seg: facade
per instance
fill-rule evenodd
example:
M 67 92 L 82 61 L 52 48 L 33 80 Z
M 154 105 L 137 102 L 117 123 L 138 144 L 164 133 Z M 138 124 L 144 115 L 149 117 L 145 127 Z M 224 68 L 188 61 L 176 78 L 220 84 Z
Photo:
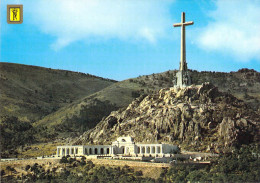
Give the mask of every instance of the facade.
M 112 145 L 75 145 L 61 146 L 57 146 L 57 156 L 60 157 L 69 155 L 72 156 L 89 156 L 93 155 L 112 156 L 120 155 L 131 156 L 150 156 L 154 157 L 158 156 L 162 156 L 166 154 L 172 154 L 176 153 L 179 149 L 178 146 L 174 145 L 166 144 L 135 144 L 135 143 L 131 137 L 119 137 L 116 141 L 112 142 Z

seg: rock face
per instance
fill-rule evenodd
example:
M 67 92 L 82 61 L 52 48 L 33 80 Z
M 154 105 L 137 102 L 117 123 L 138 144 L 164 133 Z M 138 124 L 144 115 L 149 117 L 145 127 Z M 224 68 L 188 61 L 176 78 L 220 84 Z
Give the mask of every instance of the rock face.
M 246 105 L 243 101 L 239 100 L 230 94 L 220 92 L 218 88 L 208 83 L 204 83 L 203 85 L 193 86 L 181 89 L 168 88 L 162 89 L 156 94 L 146 96 L 142 96 L 134 100 L 127 108 L 112 112 L 109 116 L 103 119 L 95 128 L 88 131 L 75 140 L 74 144 L 90 143 L 99 144 L 107 144 L 114 140 L 119 136 L 128 135 L 135 138 L 135 141 L 150 143 L 155 143 L 164 142 L 178 144 L 184 149 L 189 150 L 194 150 L 220 152 L 227 150 L 231 147 L 244 143 L 259 142 L 259 129 L 260 115 Z

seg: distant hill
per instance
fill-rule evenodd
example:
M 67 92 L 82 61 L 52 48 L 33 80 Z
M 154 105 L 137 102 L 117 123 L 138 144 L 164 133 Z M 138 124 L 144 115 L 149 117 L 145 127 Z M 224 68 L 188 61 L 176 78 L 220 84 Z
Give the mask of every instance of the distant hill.
M 60 108 L 69 104 L 77 100 L 101 90 L 110 85 L 116 82 L 116 81 L 106 79 L 87 74 L 62 70 L 51 69 L 40 67 L 2 62 L 0 65 L 0 90 L 1 94 L 0 101 L 0 117 L 7 116 L 15 116 L 23 121 L 34 122 L 42 118 L 47 115 L 56 111 Z

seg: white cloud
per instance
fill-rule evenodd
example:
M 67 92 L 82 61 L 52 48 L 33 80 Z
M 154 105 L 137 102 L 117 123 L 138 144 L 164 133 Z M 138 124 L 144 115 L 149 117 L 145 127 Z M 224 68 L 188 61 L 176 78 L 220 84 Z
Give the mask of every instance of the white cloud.
M 136 40 L 134 41 L 144 40 L 153 43 L 155 43 L 160 37 L 165 36 L 165 30 L 171 21 L 170 19 L 169 6 L 172 0 L 163 1 L 151 0 L 70 0 L 37 0 L 39 1 L 23 2 L 30 7 L 30 14 L 34 23 L 45 33 L 55 36 L 57 39 L 51 46 L 53 49 L 58 50 L 68 45 L 73 42 L 90 38 L 105 39 L 116 38 L 124 40 Z
M 236 58 L 237 60 L 242 61 L 248 61 L 251 59 L 260 59 L 260 5 L 259 1 L 237 0 L 217 0 L 216 3 L 216 10 L 209 13 L 210 17 L 215 21 L 209 23 L 206 27 L 201 29 L 198 39 L 198 44 L 203 48 L 207 50 L 218 51 L 222 53 L 229 54 Z

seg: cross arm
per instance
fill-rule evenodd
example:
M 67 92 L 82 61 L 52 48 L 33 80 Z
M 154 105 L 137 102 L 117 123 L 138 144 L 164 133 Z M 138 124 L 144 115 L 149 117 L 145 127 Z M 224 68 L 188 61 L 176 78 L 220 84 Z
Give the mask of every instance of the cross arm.
M 178 27 L 185 26 L 192 25 L 195 23 L 192 21 L 188 21 L 190 22 L 180 23 L 173 24 L 174 27 Z
M 177 23 L 172 25 L 174 26 L 172 27 L 179 27 L 183 25 L 183 23 Z
M 186 22 L 184 23 L 185 27 L 187 25 L 193 25 L 195 23 L 192 21 L 188 21 L 190 22 Z

